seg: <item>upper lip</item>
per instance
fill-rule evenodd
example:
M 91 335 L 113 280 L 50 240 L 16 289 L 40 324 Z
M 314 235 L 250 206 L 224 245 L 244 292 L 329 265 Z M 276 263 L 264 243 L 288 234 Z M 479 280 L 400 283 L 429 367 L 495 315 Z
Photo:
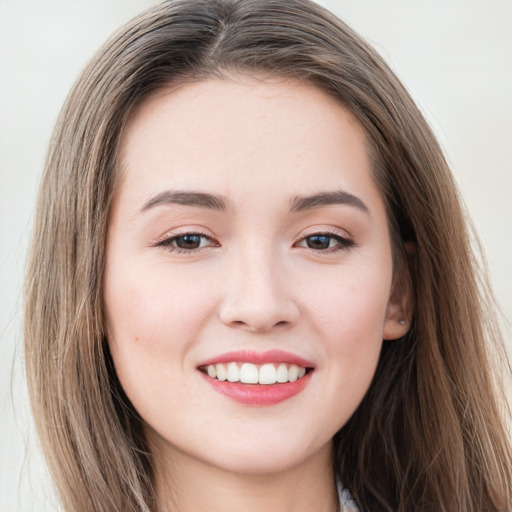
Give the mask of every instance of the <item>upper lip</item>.
M 262 352 L 258 352 L 253 350 L 238 350 L 236 351 L 232 351 L 215 356 L 200 363 L 198 367 L 220 363 L 239 362 L 246 362 L 255 364 L 276 363 L 283 363 L 294 364 L 306 368 L 312 368 L 315 366 L 312 362 L 305 359 L 292 353 L 280 350 L 270 350 Z

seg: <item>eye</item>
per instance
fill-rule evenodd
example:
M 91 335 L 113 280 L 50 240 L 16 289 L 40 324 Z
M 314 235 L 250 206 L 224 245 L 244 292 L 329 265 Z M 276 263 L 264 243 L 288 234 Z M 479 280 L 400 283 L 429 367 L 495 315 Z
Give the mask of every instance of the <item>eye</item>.
M 219 245 L 205 234 L 199 233 L 185 233 L 177 235 L 171 236 L 156 243 L 155 246 L 160 247 L 164 247 L 171 252 L 186 253 L 194 252 L 205 247 L 216 247 Z
M 330 252 L 347 249 L 355 244 L 353 241 L 337 234 L 331 233 L 315 233 L 300 240 L 296 245 L 298 247 L 306 247 L 315 251 Z

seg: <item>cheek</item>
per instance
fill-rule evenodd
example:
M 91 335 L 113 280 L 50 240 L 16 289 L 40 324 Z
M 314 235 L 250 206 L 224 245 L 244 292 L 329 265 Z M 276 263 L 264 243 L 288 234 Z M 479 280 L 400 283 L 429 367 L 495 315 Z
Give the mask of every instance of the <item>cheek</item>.
M 204 321 L 205 313 L 211 300 L 208 294 L 208 289 L 179 272 L 172 272 L 164 265 L 128 265 L 125 271 L 121 266 L 109 272 L 105 283 L 104 294 L 111 337 L 119 342 L 126 343 L 140 342 L 148 348 L 163 349 L 186 341 L 188 333 L 192 334 Z
M 391 285 L 391 270 L 370 267 L 354 269 L 348 268 L 321 280 L 321 286 L 310 288 L 306 309 L 310 311 L 311 319 L 332 343 L 341 350 L 346 349 L 348 353 L 376 337 L 381 341 Z
M 347 414 L 351 414 L 358 406 L 372 381 L 379 358 L 383 340 L 383 331 L 389 294 L 391 270 L 384 269 L 370 268 L 366 272 L 360 267 L 357 272 L 342 272 L 337 278 L 323 279 L 324 286 L 312 289 L 308 299 L 310 319 L 315 328 L 315 332 L 325 352 L 329 374 L 328 378 L 334 394 L 343 395 L 343 404 L 339 403 L 341 424 L 348 420 Z
M 162 265 L 121 265 L 118 258 L 116 268 L 107 268 L 104 290 L 109 345 L 119 379 L 124 389 L 136 408 L 144 407 L 145 397 L 150 396 L 160 387 L 162 382 L 172 383 L 186 366 L 185 361 L 189 349 L 197 339 L 202 328 L 208 317 L 208 308 L 211 300 L 204 288 L 188 281 L 179 273 L 171 273 Z

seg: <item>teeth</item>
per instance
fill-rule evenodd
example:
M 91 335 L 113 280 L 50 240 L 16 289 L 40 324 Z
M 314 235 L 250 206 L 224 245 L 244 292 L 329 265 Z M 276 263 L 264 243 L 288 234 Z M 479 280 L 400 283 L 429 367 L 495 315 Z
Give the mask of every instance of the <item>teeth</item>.
M 240 379 L 240 371 L 237 364 L 233 362 L 232 362 L 228 364 L 227 369 L 227 380 L 230 382 L 238 382 Z
M 288 369 L 286 365 L 281 363 L 277 369 L 277 382 L 281 383 L 288 382 Z
M 288 378 L 290 382 L 293 382 L 297 380 L 298 376 L 298 366 L 294 365 L 291 365 L 288 371 Z
M 215 366 L 216 376 L 216 378 L 220 381 L 225 381 L 227 378 L 227 374 L 226 367 L 222 364 L 219 364 L 215 365 L 208 365 L 211 366 Z
M 277 379 L 277 374 L 275 366 L 272 364 L 265 364 L 260 368 L 259 375 L 259 384 L 272 384 L 276 383 Z
M 289 365 L 282 363 L 277 364 L 271 363 L 267 363 L 260 366 L 250 363 L 241 363 L 231 362 L 227 364 L 208 365 L 206 369 L 207 373 L 211 378 L 215 378 L 220 381 L 239 382 L 247 384 L 262 384 L 269 385 L 279 383 L 293 382 L 305 376 L 307 369 L 293 364 Z
M 245 383 L 253 384 L 258 383 L 258 371 L 257 367 L 253 364 L 249 363 L 244 363 L 241 368 L 240 373 L 240 382 Z M 234 364 L 233 362 L 229 364 Z

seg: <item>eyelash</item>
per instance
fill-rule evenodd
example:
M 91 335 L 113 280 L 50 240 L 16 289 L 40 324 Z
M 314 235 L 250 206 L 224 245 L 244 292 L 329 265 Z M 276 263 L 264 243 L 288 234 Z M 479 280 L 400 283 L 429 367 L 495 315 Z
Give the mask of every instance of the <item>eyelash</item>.
M 323 249 L 316 250 L 312 248 L 308 248 L 320 254 L 327 254 L 336 253 L 341 251 L 345 251 L 355 246 L 357 244 L 353 240 L 347 237 L 342 235 L 338 232 L 330 231 L 322 231 L 318 232 L 312 233 L 304 237 L 294 244 L 295 247 L 299 243 L 306 241 L 314 237 L 325 237 L 333 239 L 337 242 L 336 246 Z
M 197 236 L 208 240 L 214 243 L 206 247 L 217 247 L 220 245 L 212 239 L 212 237 L 204 233 L 195 231 L 174 234 L 161 240 L 153 245 L 157 247 L 162 247 L 166 250 L 173 253 L 180 254 L 192 254 L 199 251 L 205 247 L 200 247 L 192 249 L 185 249 L 177 247 L 173 247 L 172 244 L 177 240 L 189 236 Z
M 350 249 L 356 245 L 354 241 L 336 232 L 328 231 L 322 231 L 310 234 L 301 238 L 298 242 L 294 243 L 294 247 L 299 247 L 298 244 L 306 241 L 314 237 L 324 237 L 333 239 L 338 243 L 333 247 L 329 247 L 325 249 L 315 249 L 310 247 L 306 247 L 319 254 L 329 254 Z M 204 233 L 194 231 L 192 232 L 186 232 L 172 235 L 159 241 L 154 244 L 155 247 L 161 247 L 170 252 L 177 254 L 193 254 L 205 248 L 200 246 L 192 249 L 185 249 L 173 246 L 172 244 L 181 238 L 189 236 L 195 236 L 208 240 L 213 243 L 205 247 L 218 247 L 221 245 L 212 239 L 212 237 Z

